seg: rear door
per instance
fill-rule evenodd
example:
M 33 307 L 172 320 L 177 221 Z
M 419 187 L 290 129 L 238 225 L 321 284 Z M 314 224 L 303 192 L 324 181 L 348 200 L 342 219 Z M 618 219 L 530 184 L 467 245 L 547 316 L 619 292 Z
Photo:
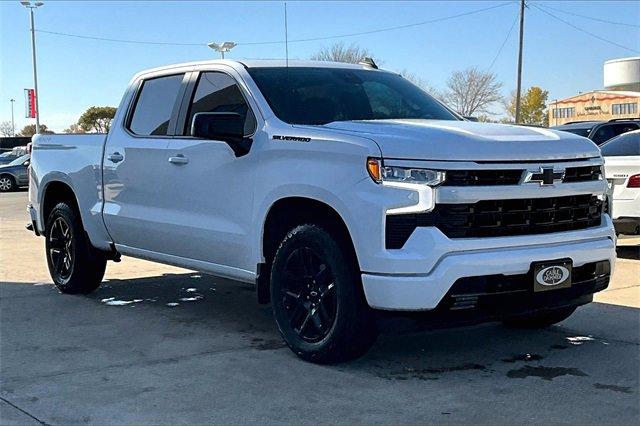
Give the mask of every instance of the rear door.
M 636 217 L 640 216 L 640 187 L 637 183 L 640 179 L 640 135 L 640 131 L 630 132 L 613 139 L 601 147 L 602 154 L 605 159 L 605 176 L 611 189 L 613 201 L 613 214 L 615 218 L 625 216 L 631 216 Z
M 165 252 L 174 239 L 168 231 L 168 224 L 175 222 L 175 201 L 170 196 L 168 185 L 173 167 L 169 160 L 169 141 L 174 134 L 177 114 L 190 74 L 186 71 L 157 75 L 153 74 L 139 80 L 130 93 L 129 109 L 118 113 L 126 114 L 122 119 L 116 118 L 120 125 L 112 129 L 108 137 L 104 152 L 103 166 L 104 194 L 104 220 L 111 237 L 116 244 L 152 252 Z

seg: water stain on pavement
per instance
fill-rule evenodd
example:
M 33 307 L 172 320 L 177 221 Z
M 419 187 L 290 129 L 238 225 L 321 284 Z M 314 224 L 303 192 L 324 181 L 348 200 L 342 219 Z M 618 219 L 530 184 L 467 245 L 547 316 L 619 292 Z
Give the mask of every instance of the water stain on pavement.
M 522 361 L 526 362 L 533 361 L 539 361 L 543 359 L 544 358 L 540 355 L 536 354 L 531 354 L 528 353 L 524 354 L 515 354 L 510 357 L 502 359 L 502 362 L 507 363 L 514 363 L 518 361 Z
M 252 348 L 259 350 L 273 350 L 282 348 L 286 346 L 282 340 L 274 339 L 267 339 L 267 340 L 260 338 L 251 338 L 251 344 Z
M 608 390 L 629 394 L 633 393 L 631 387 L 626 387 L 614 385 L 597 383 L 594 383 L 593 386 L 594 387 L 598 389 Z
M 585 377 L 589 375 L 576 368 L 559 367 L 531 366 L 528 365 L 521 368 L 508 371 L 506 375 L 510 378 L 516 378 L 523 379 L 529 377 L 538 377 L 550 381 L 558 377 L 566 375 L 580 377 Z
M 378 374 L 379 377 L 391 380 L 406 380 L 410 379 L 429 380 L 438 380 L 437 376 L 444 373 L 474 370 L 488 371 L 485 365 L 472 363 L 462 364 L 464 365 L 436 368 L 414 368 L 408 367 L 401 371 Z

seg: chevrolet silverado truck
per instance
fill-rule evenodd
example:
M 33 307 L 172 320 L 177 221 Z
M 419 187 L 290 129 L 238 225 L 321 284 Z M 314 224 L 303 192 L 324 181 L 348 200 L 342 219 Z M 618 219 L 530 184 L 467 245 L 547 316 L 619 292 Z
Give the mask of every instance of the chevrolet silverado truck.
M 603 162 L 597 146 L 584 137 L 546 129 L 472 122 L 464 119 L 396 73 L 380 70 L 373 63 L 349 64 L 296 61 L 237 61 L 221 60 L 174 65 L 137 73 L 127 88 L 108 134 L 40 135 L 33 138 L 28 209 L 35 234 L 44 235 L 47 263 L 54 283 L 62 293 L 89 293 L 100 285 L 107 261 L 132 256 L 255 284 L 259 303 L 271 303 L 277 328 L 290 348 L 301 358 L 319 363 L 339 362 L 363 355 L 376 339 L 383 310 L 452 324 L 499 320 L 515 327 L 545 327 L 563 320 L 607 286 L 615 261 L 615 233 L 607 209 Z

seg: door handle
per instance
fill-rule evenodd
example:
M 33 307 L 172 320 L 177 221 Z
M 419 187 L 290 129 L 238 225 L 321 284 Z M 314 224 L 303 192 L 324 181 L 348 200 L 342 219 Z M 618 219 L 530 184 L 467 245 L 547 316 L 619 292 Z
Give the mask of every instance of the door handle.
M 173 164 L 180 165 L 184 165 L 188 163 L 189 159 L 183 155 L 182 154 L 178 154 L 175 156 L 171 157 L 170 156 L 168 161 Z
M 117 163 L 123 160 L 124 158 L 124 156 L 118 152 L 115 152 L 107 156 L 107 159 L 113 162 L 113 163 Z

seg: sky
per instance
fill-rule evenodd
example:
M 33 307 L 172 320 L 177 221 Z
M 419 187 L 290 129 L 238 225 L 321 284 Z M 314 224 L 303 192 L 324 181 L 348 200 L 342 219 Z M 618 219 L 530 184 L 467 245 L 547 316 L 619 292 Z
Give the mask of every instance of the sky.
M 61 131 L 76 121 L 89 106 L 117 106 L 130 78 L 140 70 L 173 63 L 218 58 L 218 53 L 205 46 L 210 41 L 237 41 L 237 45 L 226 58 L 285 58 L 284 43 L 249 44 L 284 40 L 284 2 L 126 1 L 79 2 L 46 1 L 35 11 L 41 123 L 56 131 Z M 451 72 L 471 67 L 495 72 L 506 96 L 515 89 L 518 34 L 518 1 L 425 1 L 287 2 L 289 53 L 290 59 L 306 59 L 318 50 L 335 42 L 354 43 L 369 50 L 388 69 L 409 71 L 431 86 L 442 91 Z M 602 71 L 605 60 L 640 55 L 640 1 L 529 1 L 525 14 L 523 87 L 538 86 L 549 91 L 549 100 L 560 99 L 583 92 L 602 88 Z M 0 121 L 11 120 L 10 97 L 15 99 L 16 131 L 35 120 L 24 118 L 24 89 L 33 87 L 28 11 L 17 1 L 0 1 Z M 39 31 L 57 32 L 91 37 L 163 43 L 182 43 L 194 45 L 176 45 L 124 43 L 57 35 Z M 295 40 L 350 34 L 369 31 L 364 35 L 300 42 Z M 446 20 L 437 19 L 493 7 L 499 7 Z M 405 27 L 388 31 L 373 31 L 398 26 Z M 560 21 L 542 12 L 540 8 L 565 21 Z M 503 113 L 503 107 L 495 105 L 495 113 Z M 585 31 L 607 40 L 599 40 Z

